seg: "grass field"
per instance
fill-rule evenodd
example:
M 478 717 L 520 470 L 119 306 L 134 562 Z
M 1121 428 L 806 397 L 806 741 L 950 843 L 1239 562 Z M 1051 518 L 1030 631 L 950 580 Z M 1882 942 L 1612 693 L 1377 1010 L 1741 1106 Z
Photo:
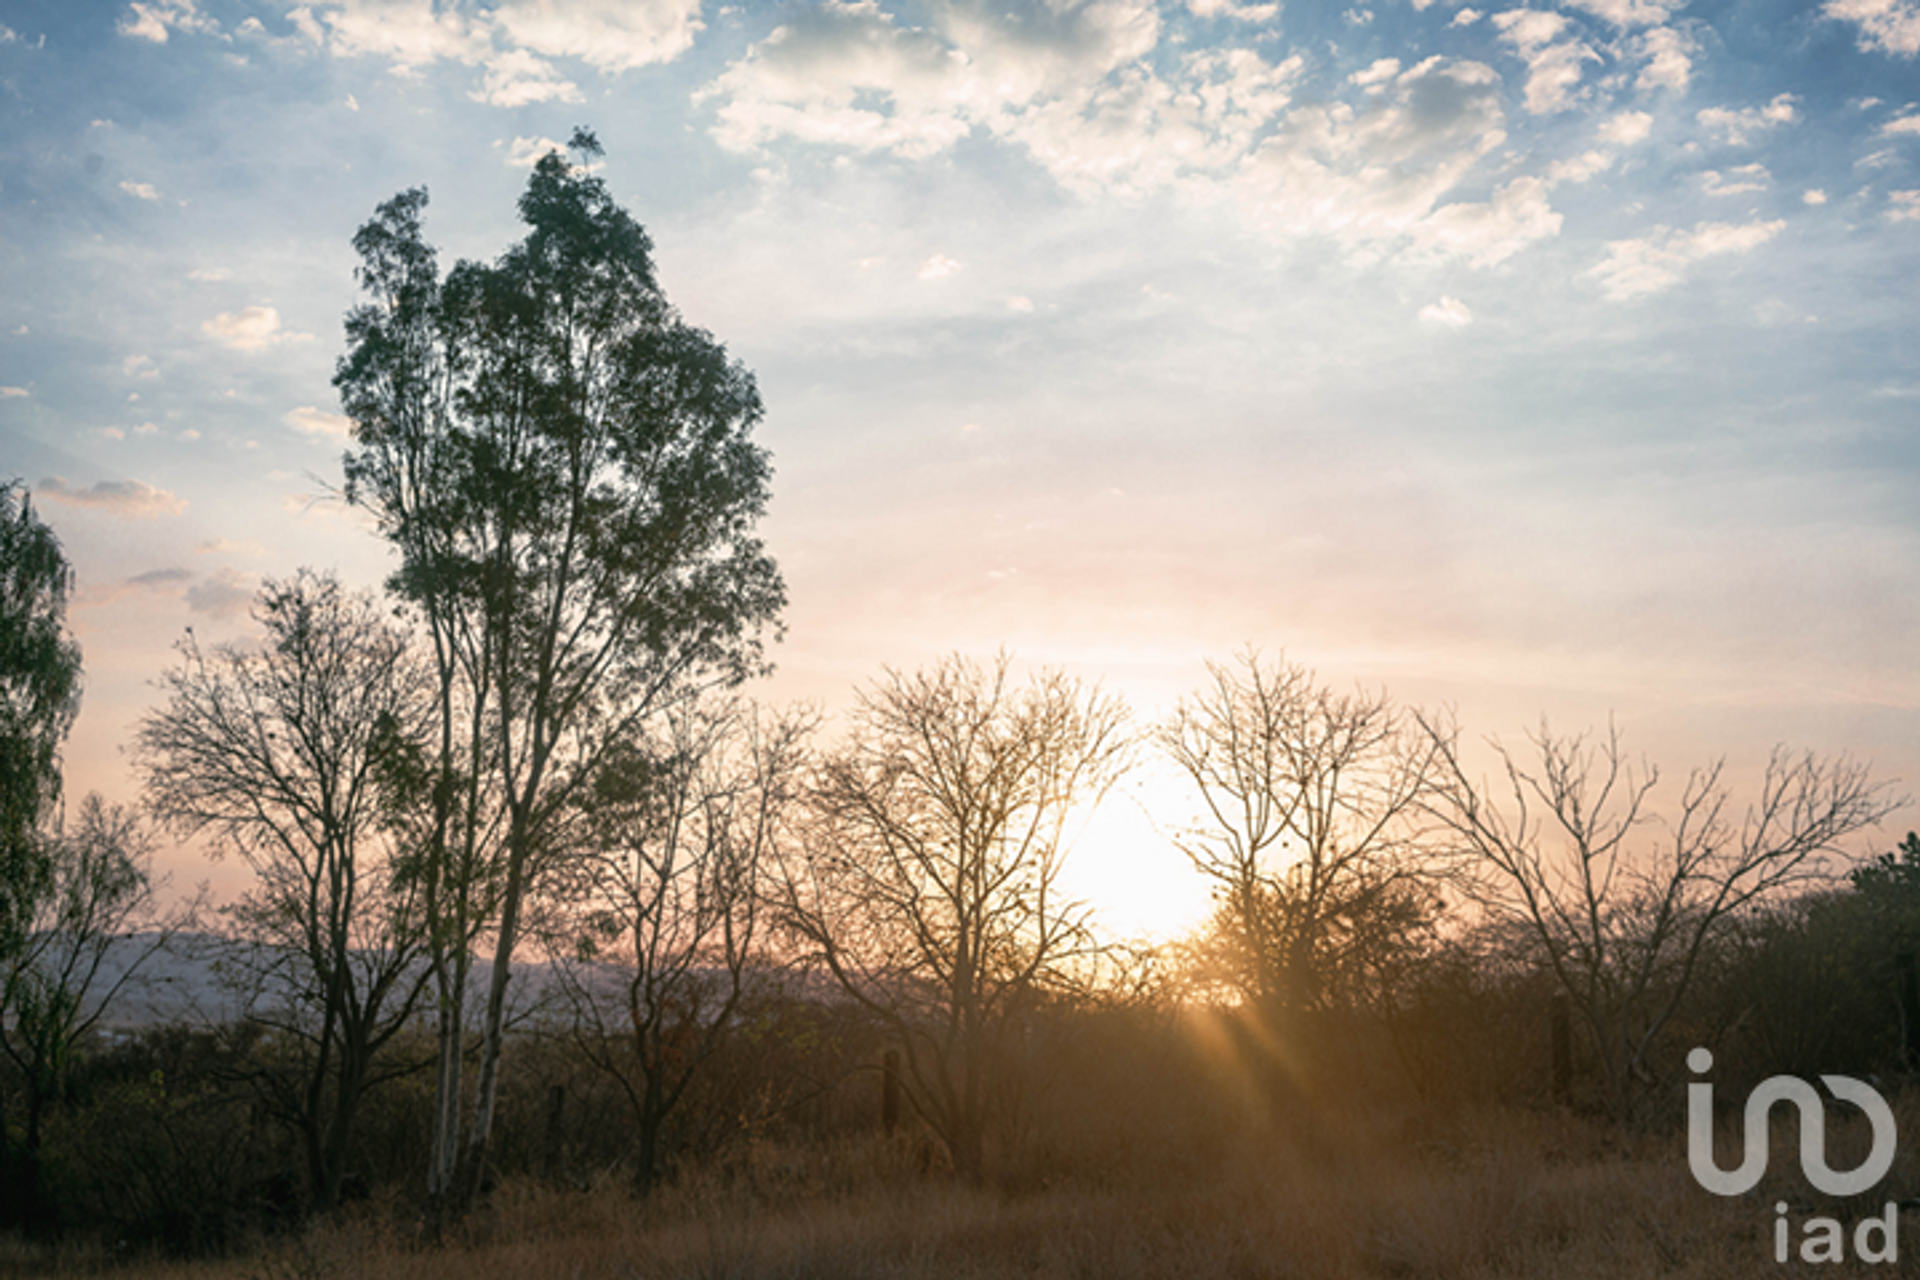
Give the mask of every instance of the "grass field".
M 192 1263 L 113 1259 L 101 1247 L 59 1255 L 0 1254 L 0 1273 L 70 1277 L 108 1270 L 126 1280 L 649 1280 L 924 1280 L 981 1277 L 1191 1278 L 1210 1280 L 1264 1277 L 1687 1277 L 1726 1280 L 1778 1275 L 1915 1274 L 1920 1268 L 1905 1254 L 1897 1265 L 1775 1263 L 1772 1203 L 1785 1192 L 1772 1180 L 1749 1197 L 1720 1201 L 1692 1183 L 1679 1134 L 1624 1139 L 1579 1119 L 1531 1113 L 1480 1113 L 1302 1148 L 1280 1140 L 1246 1140 L 1220 1157 L 1171 1169 L 1144 1152 L 1059 1178 L 1035 1174 L 989 1190 L 925 1169 L 925 1148 L 909 1140 L 867 1140 L 826 1148 L 757 1146 L 685 1176 L 642 1204 L 615 1183 L 577 1187 L 508 1182 L 453 1237 L 426 1249 L 403 1205 L 367 1204 L 299 1236 L 264 1240 L 240 1257 Z

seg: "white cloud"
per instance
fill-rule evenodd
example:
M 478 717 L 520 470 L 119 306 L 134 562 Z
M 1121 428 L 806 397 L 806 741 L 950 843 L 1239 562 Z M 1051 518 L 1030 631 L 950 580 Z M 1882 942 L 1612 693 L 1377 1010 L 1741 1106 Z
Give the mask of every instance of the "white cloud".
M 1415 243 L 1424 254 L 1466 258 L 1471 266 L 1486 267 L 1502 262 L 1535 241 L 1558 235 L 1564 218 L 1550 207 L 1547 198 L 1548 184 L 1539 178 L 1521 177 L 1496 190 L 1489 201 L 1482 203 L 1454 203 L 1442 206 L 1410 229 Z
M 171 30 L 186 33 L 210 33 L 218 31 L 218 25 L 212 19 L 198 13 L 194 0 L 160 0 L 156 3 L 132 3 L 117 27 L 120 34 L 159 43 L 167 43 Z
M 1920 221 L 1920 189 L 1889 192 L 1886 218 L 1888 222 L 1893 223 L 1912 221 Z
M 925 281 L 942 279 L 958 273 L 962 268 L 962 263 L 944 254 L 935 254 L 922 264 L 917 273 L 919 279 Z
M 523 49 L 515 49 L 487 59 L 482 86 L 468 95 L 474 100 L 502 107 L 517 107 L 547 101 L 583 102 L 584 98 L 575 83 L 562 79 L 551 64 Z
M 140 199 L 148 201 L 156 201 L 160 199 L 160 194 L 155 187 L 150 184 L 136 182 L 129 180 L 123 180 L 118 184 L 121 190 Z
M 1006 304 L 1008 310 L 1024 314 L 1031 313 L 1035 310 L 1034 304 L 1030 298 L 1019 295 L 1008 297 Z
M 486 67 L 481 86 L 470 96 L 490 104 L 511 107 L 546 101 L 582 101 L 578 87 L 550 65 L 549 59 L 574 59 L 608 75 L 674 60 L 689 49 L 702 26 L 699 0 L 503 0 L 490 7 L 466 0 L 326 0 L 294 9 L 288 16 L 305 40 L 342 56 L 385 58 L 400 75 L 440 61 Z
M 1615 158 L 1611 153 L 1597 151 L 1589 151 L 1579 156 L 1555 162 L 1549 169 L 1547 179 L 1550 184 L 1569 183 L 1583 183 L 1611 167 Z
M 1359 87 L 1378 87 L 1389 83 L 1401 72 L 1401 62 L 1396 58 L 1385 58 L 1376 61 L 1367 68 L 1349 76 L 1349 82 Z
M 301 406 L 285 414 L 282 420 L 295 431 L 306 436 L 344 440 L 351 436 L 352 423 L 350 419 L 342 415 L 323 411 L 313 406 Z
M 189 273 L 189 279 L 196 282 L 216 282 L 223 281 L 229 278 L 229 273 L 223 269 L 197 269 Z
M 494 24 L 508 40 L 540 54 L 555 57 L 576 57 L 603 72 L 618 72 L 671 61 L 690 48 L 697 33 L 702 29 L 700 0 L 504 0 L 493 13 Z
M 1907 114 L 1893 119 L 1882 125 L 1878 132 L 1883 135 L 1891 136 L 1902 135 L 1920 135 L 1920 111 L 1911 111 Z
M 1454 26 L 1468 26 L 1485 16 L 1483 12 L 1469 7 L 1460 9 L 1454 16 L 1449 25 Z
M 145 422 L 134 428 L 134 434 L 138 436 L 150 436 L 158 433 L 159 427 L 155 424 L 151 422 Z
M 1571 109 L 1578 96 L 1576 91 L 1586 63 L 1602 61 L 1599 54 L 1581 40 L 1563 37 L 1572 24 L 1561 14 L 1542 10 L 1516 9 L 1494 15 L 1492 19 L 1503 43 L 1508 44 L 1529 69 L 1524 104 L 1532 114 L 1549 114 Z
M 11 386 L 0 386 L 0 399 L 24 398 L 30 396 L 30 391 L 26 388 Z
M 1630 146 L 1644 140 L 1650 135 L 1653 118 L 1648 112 L 1626 111 L 1615 115 L 1601 126 L 1597 133 L 1602 141 L 1621 146 Z
M 202 330 L 236 350 L 253 351 L 291 341 L 308 341 L 312 335 L 282 330 L 280 318 L 276 309 L 268 306 L 249 306 L 236 313 L 222 313 L 212 320 L 203 323 Z
M 140 481 L 102 481 L 84 489 L 76 489 L 58 475 L 42 479 L 34 494 L 39 497 L 70 505 L 96 508 L 132 518 L 148 519 L 161 515 L 177 515 L 189 504 L 170 493 Z
M 0 24 L 0 44 L 8 44 L 18 42 L 20 38 L 16 32 L 3 24 Z
M 1188 9 L 1196 16 L 1205 19 L 1224 17 L 1243 22 L 1254 23 L 1269 21 L 1280 13 L 1280 5 L 1276 3 L 1246 3 L 1241 0 L 1186 0 Z
M 1673 11 L 1682 6 L 1684 0 L 1670 4 L 1657 0 L 1567 0 L 1570 7 L 1587 12 L 1623 28 L 1661 25 L 1669 19 Z
M 1787 224 L 1778 220 L 1743 224 L 1703 223 L 1686 232 L 1660 227 L 1641 239 L 1608 242 L 1608 259 L 1584 274 L 1596 280 L 1604 295 L 1613 300 L 1625 300 L 1663 291 L 1679 283 L 1692 263 L 1713 255 L 1749 252 L 1776 236 Z
M 1716 197 L 1756 192 L 1766 190 L 1771 180 L 1770 172 L 1762 165 L 1757 163 L 1737 167 L 1724 174 L 1714 170 L 1705 171 L 1699 176 L 1703 194 Z
M 108 427 L 100 429 L 99 434 L 105 439 L 117 441 L 126 439 L 124 430 L 118 427 Z
M 1819 206 L 1828 203 L 1828 195 L 1821 189 L 1807 189 L 1801 196 L 1803 203 L 1810 206 Z
M 1883 52 L 1905 57 L 1920 54 L 1920 4 L 1913 0 L 1830 0 L 1821 11 L 1827 18 L 1854 23 L 1859 28 L 1858 43 L 1862 50 Z
M 529 137 L 515 137 L 508 146 L 507 162 L 509 166 L 530 168 L 548 153 L 555 152 L 565 156 L 568 151 L 566 144 L 543 136 Z M 496 141 L 495 147 L 503 145 Z
M 149 379 L 158 377 L 158 371 L 151 359 L 145 355 L 137 354 L 124 358 L 122 362 L 123 375 L 130 378 Z
M 1668 90 L 1683 94 L 1690 83 L 1694 43 L 1684 32 L 1672 27 L 1659 27 L 1645 33 L 1637 43 L 1637 54 L 1647 61 L 1636 81 L 1636 88 L 1642 91 Z
M 1473 322 L 1473 317 L 1468 307 L 1456 298 L 1443 295 L 1438 302 L 1423 307 L 1419 313 L 1419 319 L 1455 328 L 1465 327 Z
M 1794 104 L 1798 99 L 1792 93 L 1781 93 L 1765 106 L 1739 109 L 1710 108 L 1700 111 L 1695 118 L 1706 128 L 1719 131 L 1729 145 L 1746 146 L 1754 135 L 1796 121 L 1797 114 Z

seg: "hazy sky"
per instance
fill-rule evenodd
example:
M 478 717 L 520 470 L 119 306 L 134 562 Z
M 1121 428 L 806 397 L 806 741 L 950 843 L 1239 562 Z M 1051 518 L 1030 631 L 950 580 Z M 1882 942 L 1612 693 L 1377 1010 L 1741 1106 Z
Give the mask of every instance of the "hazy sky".
M 0 3 L 0 476 L 24 477 L 77 567 L 88 701 L 68 751 L 70 792 L 134 793 L 120 750 L 180 632 L 238 636 L 257 582 L 311 563 L 373 586 L 388 566 L 383 547 L 328 494 L 346 440 L 330 380 L 353 290 L 350 236 L 382 199 L 422 184 L 443 263 L 502 251 L 531 159 L 580 123 L 598 131 L 610 189 L 650 230 L 668 296 L 759 375 L 777 471 L 767 534 L 792 598 L 772 698 L 812 697 L 833 711 L 881 667 L 998 648 L 1102 678 L 1150 718 L 1202 677 L 1201 662 L 1250 642 L 1420 704 L 1454 703 L 1468 730 L 1514 738 L 1543 714 L 1569 729 L 1617 714 L 1630 742 L 1678 771 L 1722 752 L 1748 764 L 1776 741 L 1855 752 L 1920 789 L 1920 1 L 1581 0 L 1556 6 L 1031 0 L 323 2 Z M 1149 899 L 1178 895 L 1176 868 L 1138 866 Z

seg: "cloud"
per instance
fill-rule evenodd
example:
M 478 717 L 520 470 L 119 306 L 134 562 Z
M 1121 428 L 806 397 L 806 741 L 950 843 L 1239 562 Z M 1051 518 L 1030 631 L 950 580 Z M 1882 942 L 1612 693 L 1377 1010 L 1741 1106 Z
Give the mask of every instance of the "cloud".
M 1496 190 L 1489 202 L 1457 202 L 1442 206 L 1410 229 L 1416 247 L 1427 255 L 1464 257 L 1474 267 L 1492 266 L 1506 260 L 1534 241 L 1558 235 L 1564 218 L 1550 207 L 1547 198 L 1548 184 L 1539 178 L 1521 177 Z
M 1630 146 L 1644 140 L 1650 135 L 1653 119 L 1650 114 L 1634 111 L 1626 111 L 1614 115 L 1596 132 L 1602 141 L 1621 146 Z
M 1809 189 L 1804 191 L 1801 198 L 1804 204 L 1811 206 L 1825 205 L 1828 201 L 1828 197 L 1825 191 L 1818 189 Z
M 1729 196 L 1766 190 L 1771 180 L 1770 172 L 1762 165 L 1757 163 L 1738 167 L 1725 174 L 1712 170 L 1705 171 L 1699 176 L 1703 193 L 1709 196 Z
M 504 0 L 492 14 L 493 25 L 507 40 L 550 57 L 576 57 L 603 72 L 619 72 L 671 61 L 691 48 L 695 35 L 702 29 L 700 0 Z
M 1746 146 L 1754 134 L 1796 121 L 1795 94 L 1781 93 L 1763 107 L 1736 109 L 1712 108 L 1701 110 L 1696 117 L 1700 124 L 1710 129 L 1720 131 L 1726 143 L 1736 146 Z
M 1664 89 L 1683 94 L 1690 84 L 1694 43 L 1684 32 L 1672 27 L 1658 27 L 1645 33 L 1637 42 L 1636 53 L 1646 61 L 1635 83 L 1637 90 L 1647 92 Z
M 194 0 L 161 0 L 157 3 L 132 3 L 117 27 L 120 34 L 163 44 L 167 42 L 171 31 L 186 33 L 212 33 L 218 31 L 218 25 L 212 19 L 198 13 Z
M 1034 304 L 1030 298 L 1020 295 L 1007 297 L 1006 304 L 1008 310 L 1025 314 L 1032 313 L 1035 309 Z
M 342 415 L 322 411 L 313 406 L 301 406 L 284 415 L 283 421 L 296 432 L 312 437 L 346 440 L 351 436 L 352 420 Z
M 1909 110 L 1908 114 L 1893 119 L 1883 124 L 1878 131 L 1882 135 L 1888 136 L 1905 135 L 1920 135 L 1920 111 Z
M 1102 79 L 1152 53 L 1160 34 L 1158 11 L 1148 0 L 1018 0 L 1010 7 L 975 5 L 959 0 L 933 6 L 927 27 L 903 27 L 874 0 L 825 0 L 777 28 L 696 95 L 696 102 L 716 103 L 715 138 L 731 150 L 755 151 L 780 138 L 923 158 L 945 149 L 978 127 L 1020 140 L 1060 162 L 1069 155 L 1051 142 L 1070 131 L 1076 143 L 1095 145 L 1115 110 L 1147 109 L 1171 97 L 1158 92 L 1159 79 L 1145 70 L 1121 85 L 1101 86 Z
M 1576 92 L 1586 62 L 1602 62 L 1600 55 L 1582 41 L 1562 38 L 1572 24 L 1561 14 L 1544 10 L 1516 9 L 1494 15 L 1492 21 L 1500 33 L 1499 39 L 1511 47 L 1529 70 L 1524 99 L 1526 109 L 1533 114 L 1550 114 L 1571 109 L 1578 96 Z
M 515 137 L 509 145 L 506 161 L 509 166 L 530 168 L 548 153 L 556 152 L 564 156 L 569 152 L 566 144 L 543 136 L 529 137 Z M 496 141 L 496 146 L 502 145 Z
M 1418 314 L 1420 319 L 1454 328 L 1461 328 L 1473 323 L 1473 317 L 1466 305 L 1455 298 L 1443 295 L 1438 302 L 1423 307 Z
M 1548 169 L 1547 181 L 1551 184 L 1568 183 L 1584 183 L 1612 166 L 1616 157 L 1609 153 L 1598 151 L 1589 151 L 1579 156 L 1556 162 Z
M 1920 4 L 1913 0 L 1830 0 L 1821 11 L 1827 18 L 1853 23 L 1859 28 L 1858 45 L 1864 51 L 1877 51 L 1904 57 L 1912 57 L 1920 53 Z
M 471 94 L 477 100 L 509 108 L 544 101 L 582 101 L 578 87 L 553 68 L 547 59 L 571 58 L 609 75 L 673 60 L 688 50 L 702 26 L 699 0 L 504 0 L 490 7 L 467 0 L 327 0 L 295 9 L 288 15 L 303 39 L 339 56 L 383 58 L 402 76 L 440 61 L 485 68 L 481 86 Z
M 281 319 L 276 309 L 269 306 L 249 306 L 236 313 L 222 313 L 212 320 L 203 323 L 202 330 L 235 350 L 254 351 L 286 342 L 309 340 L 312 335 L 281 330 Z
M 148 201 L 157 201 L 162 197 L 156 188 L 150 184 L 136 182 L 129 180 L 123 180 L 118 184 L 121 190 L 140 199 Z
M 229 278 L 229 272 L 224 269 L 197 269 L 190 272 L 188 277 L 191 281 L 204 283 L 224 281 Z
M 27 388 L 11 386 L 0 386 L 0 399 L 24 398 L 29 396 L 30 392 Z
M 583 102 L 584 97 L 573 82 L 561 79 L 551 64 L 523 49 L 515 49 L 487 59 L 482 86 L 468 95 L 474 100 L 501 107 L 518 107 L 546 101 Z
M 158 371 L 150 357 L 142 354 L 135 354 L 124 358 L 122 362 L 123 377 L 149 379 L 158 377 Z
M 186 590 L 185 599 L 191 611 L 217 618 L 227 618 L 244 614 L 253 602 L 256 592 L 257 576 L 222 567 Z
M 1596 280 L 1605 296 L 1618 302 L 1670 289 L 1684 278 L 1686 268 L 1700 259 L 1721 254 L 1748 252 L 1776 236 L 1787 224 L 1778 220 L 1743 224 L 1701 223 L 1688 232 L 1659 227 L 1645 238 L 1608 242 L 1608 259 L 1584 274 Z
M 176 515 L 185 510 L 188 504 L 170 493 L 140 481 L 100 481 L 85 489 L 75 489 L 60 476 L 51 476 L 42 480 L 36 491 L 37 496 L 69 505 L 102 509 L 118 515 L 139 519 L 149 519 L 162 515 Z
M 1485 16 L 1483 12 L 1472 8 L 1461 8 L 1454 16 L 1449 25 L 1454 26 L 1468 26 Z
M 1187 0 L 1187 8 L 1196 16 L 1204 19 L 1223 17 L 1242 22 L 1255 23 L 1270 21 L 1280 13 L 1280 5 L 1276 3 L 1245 3 L 1240 0 Z
M 1678 0 L 1670 5 L 1657 0 L 1568 0 L 1569 7 L 1584 11 L 1623 28 L 1661 25 L 1669 19 L 1673 11 L 1682 6 L 1685 0 Z
M 944 254 L 935 254 L 924 262 L 916 273 L 920 280 L 927 281 L 942 279 L 958 273 L 962 268 L 962 263 Z
M 202 542 L 194 548 L 195 555 L 222 554 L 238 554 L 257 555 L 262 554 L 263 550 L 259 543 L 252 541 L 237 541 L 221 537 Z
M 1885 215 L 1888 222 L 1893 223 L 1912 221 L 1920 221 L 1920 190 L 1903 190 L 1888 193 L 1888 208 Z

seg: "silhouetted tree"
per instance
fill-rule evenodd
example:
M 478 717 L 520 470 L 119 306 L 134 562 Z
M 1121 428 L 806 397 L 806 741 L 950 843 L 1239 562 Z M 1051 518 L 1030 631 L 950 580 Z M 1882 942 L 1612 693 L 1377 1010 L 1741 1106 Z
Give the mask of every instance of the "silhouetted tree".
M 1416 840 L 1431 779 L 1434 748 L 1382 694 L 1339 694 L 1317 683 L 1313 672 L 1283 660 L 1269 665 L 1249 650 L 1232 665 L 1209 662 L 1210 687 L 1184 700 L 1155 736 L 1161 748 L 1191 783 L 1204 817 L 1174 832 L 1174 842 L 1215 886 L 1218 906 L 1204 954 L 1244 999 L 1268 1013 L 1350 1007 L 1384 998 L 1435 911 L 1429 868 L 1421 863 Z
M 763 411 L 752 377 L 709 335 L 682 322 L 655 282 L 648 238 L 584 164 L 601 150 L 590 132 L 573 135 L 579 165 L 551 152 L 536 165 L 518 208 L 529 234 L 492 266 L 462 261 L 442 280 L 420 228 L 426 193 L 411 190 L 386 203 L 354 239 L 368 301 L 347 317 L 349 348 L 335 376 L 357 443 L 345 462 L 349 497 L 370 511 L 402 557 L 390 586 L 422 616 L 434 651 L 441 722 L 426 866 L 444 1049 L 428 1185 L 437 1200 L 457 1210 L 479 1186 L 497 1092 L 507 987 L 530 899 L 560 847 L 566 816 L 610 751 L 651 715 L 711 683 L 734 683 L 763 668 L 760 638 L 785 598 L 776 567 L 751 532 L 766 503 L 769 458 L 750 436 Z M 484 929 L 493 948 L 472 1107 L 460 1111 L 466 948 Z
M 1660 776 L 1652 766 L 1633 767 L 1611 727 L 1605 737 L 1556 736 L 1544 728 L 1528 738 L 1537 764 L 1524 763 L 1497 742 L 1491 744 L 1504 778 L 1498 788 L 1469 778 L 1450 725 L 1428 724 L 1441 770 L 1434 813 L 1450 830 L 1471 874 L 1461 881 L 1484 907 L 1515 925 L 1530 941 L 1536 961 L 1550 971 L 1591 1035 L 1613 1114 L 1631 1119 L 1652 1074 L 1651 1056 L 1691 988 L 1712 945 L 1738 913 L 1828 877 L 1842 842 L 1905 803 L 1854 759 L 1773 750 L 1755 796 L 1741 817 L 1734 818 L 1720 762 L 1692 771 L 1672 810 L 1659 814 L 1650 800 Z
M 615 1081 L 629 1105 L 635 1125 L 634 1183 L 641 1194 L 650 1189 L 666 1157 L 667 1124 L 718 1048 L 749 989 L 756 959 L 761 881 L 795 800 L 808 717 L 771 720 L 733 699 L 688 704 L 669 711 L 657 729 L 607 755 L 585 806 L 590 850 L 566 869 L 556 961 L 572 1016 L 571 1035 L 589 1061 Z
M 77 1053 L 122 993 L 175 932 L 192 921 L 198 903 L 184 902 L 160 917 L 151 870 L 151 839 L 135 813 L 121 806 L 108 806 L 96 792 L 83 799 L 77 817 L 43 834 L 51 884 L 36 904 L 24 944 L 0 966 L 0 1049 L 20 1073 L 25 1095 L 21 1180 L 10 1208 L 43 1215 L 39 1179 L 46 1119 L 62 1102 Z
M 409 1020 L 425 981 L 417 854 L 395 830 L 393 779 L 414 751 L 426 709 L 424 675 L 404 631 L 382 617 L 369 597 L 351 595 L 334 579 L 303 571 L 292 580 L 263 587 L 253 616 L 267 634 L 259 648 L 226 645 L 204 652 L 190 631 L 178 647 L 181 661 L 161 678 L 168 703 L 142 718 L 136 747 L 150 808 L 183 836 L 207 832 L 218 850 L 236 852 L 255 874 L 256 884 L 230 913 L 250 949 L 235 957 L 257 981 L 247 1017 L 277 1033 L 290 1061 L 258 1077 L 277 1110 L 301 1134 L 314 1206 L 329 1210 L 337 1199 L 364 1093 L 387 1078 L 376 1057 Z
M 1098 947 L 1083 906 L 1065 897 L 1060 886 L 1064 826 L 1074 809 L 1096 799 L 1124 765 L 1128 745 L 1122 704 L 1055 672 L 1042 672 L 1019 688 L 1004 654 L 987 670 L 955 657 L 914 676 L 894 672 L 860 696 L 847 737 L 818 764 L 810 797 L 810 827 L 802 850 L 783 858 L 775 899 L 782 926 L 846 993 L 882 1021 L 904 1050 L 906 1095 L 966 1175 L 982 1174 L 988 1130 L 1009 1103 L 1005 1055 L 1022 1016 L 1051 995 L 1085 990 Z

